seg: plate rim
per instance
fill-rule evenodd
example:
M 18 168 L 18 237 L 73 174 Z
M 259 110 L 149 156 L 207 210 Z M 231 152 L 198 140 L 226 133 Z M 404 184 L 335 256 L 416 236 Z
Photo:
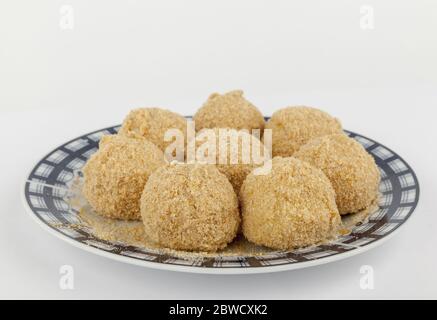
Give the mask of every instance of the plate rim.
M 376 143 L 396 155 L 410 168 L 417 186 L 417 202 L 413 208 L 411 213 L 405 221 L 389 234 L 369 244 L 338 254 L 314 260 L 273 266 L 253 267 L 217 267 L 213 268 L 209 267 L 168 264 L 142 260 L 106 251 L 78 241 L 71 238 L 42 221 L 32 210 L 26 198 L 26 185 L 31 182 L 28 178 L 41 160 L 46 158 L 60 147 L 68 144 L 84 136 L 121 126 L 119 125 L 107 127 L 87 133 L 81 135 L 53 148 L 36 162 L 32 162 L 32 167 L 28 170 L 22 185 L 21 194 L 21 199 L 27 214 L 31 216 L 31 219 L 39 225 L 44 230 L 53 236 L 75 247 L 102 257 L 127 264 L 158 270 L 173 271 L 196 274 L 230 275 L 253 274 L 264 274 L 281 272 L 309 268 L 347 259 L 366 252 L 382 245 L 392 238 L 395 235 L 410 221 L 413 214 L 418 209 L 420 202 L 420 183 L 416 173 L 405 159 L 385 145 L 363 135 L 345 129 L 344 132 L 356 134 L 374 143 Z

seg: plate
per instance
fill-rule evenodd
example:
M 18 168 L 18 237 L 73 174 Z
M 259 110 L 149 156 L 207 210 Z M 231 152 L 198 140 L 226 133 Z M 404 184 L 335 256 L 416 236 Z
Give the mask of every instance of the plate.
M 116 242 L 106 241 L 93 235 L 90 229 L 80 221 L 78 215 L 81 207 L 71 203 L 71 186 L 76 177 L 81 176 L 81 169 L 91 155 L 97 151 L 100 138 L 104 135 L 117 133 L 119 126 L 114 126 L 89 133 L 63 144 L 41 159 L 34 167 L 26 179 L 23 194 L 25 207 L 32 218 L 47 231 L 59 238 L 75 246 L 95 254 L 123 262 L 152 268 L 195 273 L 232 274 L 266 273 L 304 268 L 344 259 L 371 249 L 379 245 L 394 235 L 409 219 L 417 206 L 419 198 L 419 185 L 416 175 L 410 166 L 398 155 L 393 151 L 379 143 L 356 133 L 345 131 L 348 135 L 358 141 L 374 158 L 381 174 L 379 209 L 369 217 L 368 221 L 354 228 L 350 234 L 339 238 L 334 242 L 292 251 L 274 251 L 258 256 L 227 256 L 219 255 L 186 260 L 179 256 Z

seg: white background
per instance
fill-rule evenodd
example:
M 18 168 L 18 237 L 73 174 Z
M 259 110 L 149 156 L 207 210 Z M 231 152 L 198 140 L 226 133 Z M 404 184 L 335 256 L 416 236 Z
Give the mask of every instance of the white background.
M 334 298 L 437 298 L 437 215 L 435 202 L 437 174 L 436 168 L 437 46 L 437 2 L 433 0 L 404 1 L 396 0 L 363 1 L 339 0 L 276 1 L 196 0 L 172 1 L 53 1 L 32 1 L 6 0 L 0 2 L 0 167 L 2 171 L 0 183 L 0 298 L 231 298 L 247 299 Z M 309 269 L 268 275 L 234 276 L 193 275 L 151 270 L 111 261 L 76 249 L 45 233 L 25 214 L 20 197 L 24 180 L 33 163 L 59 144 L 90 131 L 118 123 L 131 108 L 143 106 L 163 106 L 184 114 L 193 114 L 212 91 L 221 92 L 237 88 L 245 90 L 246 96 L 268 116 L 279 107 L 298 104 L 317 106 L 342 119 L 345 128 L 364 134 L 392 148 L 407 160 L 418 174 L 422 191 L 419 207 L 408 224 L 389 242 L 370 252 L 341 262 Z M 62 291 L 59 287 L 59 268 L 67 263 L 75 269 L 75 291 Z M 371 291 L 360 290 L 361 265 L 371 265 L 375 272 L 375 289 Z M 66 3 L 74 9 L 74 30 L 60 28 L 60 9 Z M 374 29 L 364 30 L 360 27 L 361 5 L 371 5 L 374 10 Z

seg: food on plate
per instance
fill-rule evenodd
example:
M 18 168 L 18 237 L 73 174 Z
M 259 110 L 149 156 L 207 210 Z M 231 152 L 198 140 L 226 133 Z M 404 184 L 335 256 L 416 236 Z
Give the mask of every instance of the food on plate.
M 120 240 L 133 239 L 148 248 L 186 252 L 183 254 L 215 255 L 240 247 L 267 250 L 290 250 L 324 243 L 348 232 L 378 207 L 380 173 L 373 157 L 355 140 L 346 135 L 339 120 L 316 108 L 301 106 L 283 108 L 275 112 L 267 123 L 258 109 L 244 97 L 242 91 L 233 91 L 223 94 L 212 94 L 194 116 L 195 127 L 183 117 L 174 112 L 158 108 L 142 108 L 131 111 L 124 121 L 117 135 L 103 136 L 99 149 L 88 161 L 83 170 L 84 175 L 83 184 L 79 187 L 88 203 L 89 216 L 101 235 L 114 241 L 114 237 Z M 174 149 L 175 145 L 182 148 L 182 152 Z M 175 130 L 180 134 L 175 140 Z
M 275 157 L 272 161 L 272 169 L 270 174 L 264 175 L 249 174 L 243 184 L 240 194 L 242 214 L 242 228 L 244 236 L 253 243 L 271 248 L 284 250 L 314 245 L 336 236 L 341 223 L 341 219 L 335 201 L 335 192 L 328 179 L 323 172 L 307 163 L 294 158 Z
M 97 213 L 103 216 L 113 218 L 131 220 L 136 220 L 140 219 L 140 206 L 139 201 L 145 185 L 151 173 L 161 166 L 165 164 L 164 156 L 161 150 L 151 142 L 143 139 L 139 140 L 117 135 L 109 135 L 103 137 L 100 142 L 99 150 L 94 154 L 90 158 L 83 169 L 84 179 L 83 193 L 91 206 Z
M 184 137 L 186 137 L 187 127 L 187 120 L 182 116 L 169 110 L 158 108 L 139 108 L 131 111 L 125 119 L 120 129 L 119 134 L 125 136 L 133 138 L 144 138 L 157 146 L 164 152 L 166 152 L 166 148 L 174 141 L 172 140 L 166 141 L 165 135 L 168 130 L 179 130 Z
M 343 132 L 341 124 L 339 120 L 331 116 L 325 112 L 315 108 L 302 106 L 284 108 L 274 112 L 272 116 L 266 125 L 266 129 L 272 129 L 272 152 L 273 156 L 281 156 L 285 157 L 292 156 L 299 148 L 310 140 L 316 137 Z
M 322 170 L 329 179 L 336 193 L 336 201 L 340 214 L 355 213 L 368 207 L 374 202 L 378 195 L 378 191 L 380 180 L 380 173 L 373 157 L 367 153 L 363 146 L 355 140 L 343 134 L 335 134 L 314 139 L 301 147 L 299 151 L 295 153 L 295 157 L 301 160 L 305 161 Z
M 166 248 L 180 250 L 213 252 L 226 247 L 235 237 L 239 228 L 240 220 L 237 197 L 228 179 L 214 166 L 203 164 L 172 163 L 156 170 L 148 180 L 141 198 L 141 213 L 146 233 L 150 239 Z
M 265 121 L 261 112 L 250 102 L 244 98 L 243 91 L 237 90 L 222 94 L 215 93 L 210 95 L 208 99 L 196 113 L 194 116 L 196 130 L 200 130 L 206 128 L 231 128 L 239 130 L 244 129 L 251 131 L 254 129 L 264 130 Z
M 233 186 L 236 193 L 238 194 L 242 184 L 247 175 L 254 169 L 263 165 L 265 161 L 269 159 L 269 154 L 260 140 L 256 137 L 247 131 L 224 128 L 216 128 L 212 129 L 203 129 L 196 134 L 196 152 L 198 161 L 202 159 L 206 163 L 216 165 L 219 171 L 225 175 Z

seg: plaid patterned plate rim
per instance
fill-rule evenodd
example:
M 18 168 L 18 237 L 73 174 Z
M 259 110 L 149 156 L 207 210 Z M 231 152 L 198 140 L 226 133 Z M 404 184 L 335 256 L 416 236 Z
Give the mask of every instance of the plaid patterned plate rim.
M 380 209 L 371 215 L 368 222 L 354 228 L 350 235 L 344 236 L 331 243 L 292 251 L 275 251 L 268 254 L 254 257 L 238 256 L 224 256 L 208 257 L 189 260 L 167 254 L 160 254 L 147 249 L 103 240 L 94 236 L 86 226 L 77 228 L 79 209 L 69 202 L 69 185 L 92 154 L 98 150 L 98 143 L 103 134 L 116 134 L 120 126 L 113 126 L 89 133 L 72 140 L 58 147 L 47 155 L 36 164 L 25 181 L 23 199 L 26 209 L 35 221 L 50 233 L 75 246 L 93 253 L 123 262 L 152 268 L 186 272 L 219 274 L 264 273 L 298 269 L 326 263 L 346 258 L 370 250 L 391 237 L 411 216 L 418 204 L 420 190 L 417 176 L 410 166 L 396 153 L 379 143 L 356 133 L 345 131 L 348 135 L 360 142 L 374 158 L 381 172 L 380 192 L 382 196 L 379 202 Z

